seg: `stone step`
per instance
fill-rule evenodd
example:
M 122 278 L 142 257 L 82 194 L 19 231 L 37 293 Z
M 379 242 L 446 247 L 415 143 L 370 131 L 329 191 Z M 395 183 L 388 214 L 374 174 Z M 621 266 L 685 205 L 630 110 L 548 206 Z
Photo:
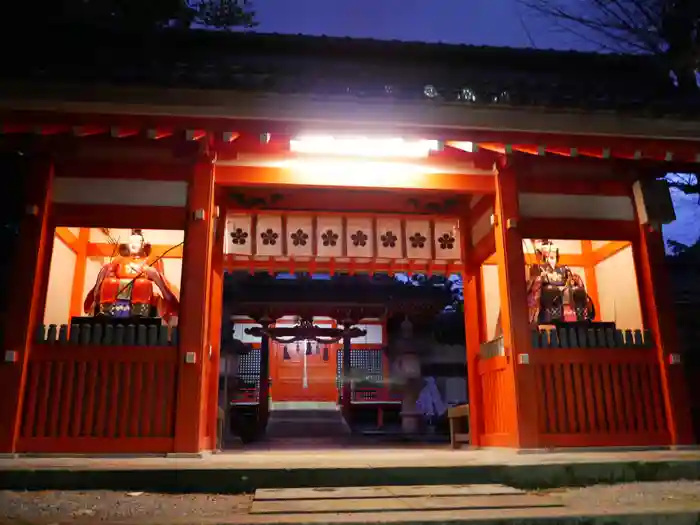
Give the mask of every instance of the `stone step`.
M 336 487 L 299 488 L 281 489 L 257 489 L 254 496 L 255 501 L 311 500 L 392 498 L 428 497 L 445 496 L 472 496 L 477 495 L 484 496 L 526 494 L 523 490 L 499 484 L 473 484 L 469 485 L 402 486 Z
M 337 410 L 330 410 L 325 408 L 321 409 L 271 410 L 265 436 L 269 439 L 301 438 L 310 437 L 319 438 L 348 436 L 351 432 L 341 413 Z
M 511 509 L 522 509 L 564 506 L 556 498 L 526 493 L 520 490 L 502 485 L 454 485 L 450 486 L 396 486 L 321 488 L 299 489 L 257 490 L 250 513 L 255 514 L 368 513 L 379 513 L 404 511 Z
M 697 525 L 700 515 L 699 511 L 680 507 L 665 509 L 637 507 L 633 508 L 596 508 L 584 513 L 579 509 L 571 509 L 564 507 L 532 507 L 522 508 L 431 510 L 420 510 L 373 512 L 327 512 L 274 514 L 250 514 L 234 517 L 229 521 L 216 520 L 216 525 L 329 525 L 333 524 L 352 525 L 494 525 L 688 525 Z
M 512 495 L 466 496 L 419 496 L 407 498 L 396 497 L 378 498 L 318 499 L 304 500 L 254 501 L 250 514 L 347 513 L 377 513 L 403 511 L 458 510 L 477 510 L 526 509 L 564 506 L 555 498 L 526 494 L 522 495 L 514 494 Z
M 238 524 L 330 524 L 359 525 L 391 523 L 405 525 L 441 524 L 488 525 L 578 525 L 582 523 L 593 525 L 696 525 L 700 516 L 700 502 L 691 509 L 687 504 L 666 508 L 646 508 L 617 506 L 585 507 L 578 505 L 569 506 L 565 499 L 555 494 L 534 493 L 499 484 L 476 484 L 472 485 L 392 486 L 294 488 L 290 489 L 258 489 L 248 514 L 232 521 Z
M 270 411 L 283 411 L 290 410 L 288 411 L 307 410 L 321 410 L 333 412 L 339 412 L 339 406 L 334 402 L 301 401 L 274 401 L 270 403 Z

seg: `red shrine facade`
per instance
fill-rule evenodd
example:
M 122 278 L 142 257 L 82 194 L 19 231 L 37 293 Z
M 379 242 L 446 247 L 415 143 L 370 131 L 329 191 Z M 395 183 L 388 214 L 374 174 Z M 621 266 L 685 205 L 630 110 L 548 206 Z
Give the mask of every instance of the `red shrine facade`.
M 0 364 L 0 453 L 191 453 L 215 449 L 220 374 L 223 283 L 225 272 L 360 274 L 459 274 L 463 277 L 471 441 L 474 446 L 525 448 L 693 444 L 687 389 L 665 273 L 661 225 L 673 219 L 667 189 L 655 179 L 667 171 L 679 171 L 700 159 L 695 123 L 674 118 L 577 107 L 575 102 L 549 102 L 549 111 L 505 91 L 484 95 L 476 88 L 461 86 L 456 95 L 437 85 L 456 62 L 482 67 L 487 56 L 469 48 L 433 46 L 437 62 L 426 62 L 424 47 L 391 43 L 384 58 L 369 58 L 379 44 L 275 37 L 279 53 L 314 62 L 314 71 L 340 74 L 325 54 L 329 44 L 342 59 L 376 73 L 379 61 L 403 57 L 405 84 L 387 82 L 380 95 L 365 93 L 268 92 L 263 80 L 255 91 L 206 85 L 163 88 L 146 78 L 108 87 L 22 77 L 5 87 L 0 105 L 3 146 L 23 156 L 24 208 L 11 283 L 14 300 L 5 320 L 3 360 Z M 596 79 L 634 65 L 637 58 L 531 54 L 553 72 L 567 59 L 562 74 L 586 67 Z M 382 326 L 382 312 L 339 306 L 327 319 L 328 328 Z M 266 75 L 279 65 L 256 46 L 268 36 L 226 35 L 206 38 L 243 39 L 250 56 L 267 64 Z M 276 320 L 253 298 L 246 298 L 251 324 L 275 327 Z M 391 98 L 422 75 L 437 80 L 420 82 L 418 98 Z M 491 50 L 515 61 L 521 51 Z M 297 315 L 292 304 L 278 315 Z M 282 397 L 295 397 L 288 387 Z

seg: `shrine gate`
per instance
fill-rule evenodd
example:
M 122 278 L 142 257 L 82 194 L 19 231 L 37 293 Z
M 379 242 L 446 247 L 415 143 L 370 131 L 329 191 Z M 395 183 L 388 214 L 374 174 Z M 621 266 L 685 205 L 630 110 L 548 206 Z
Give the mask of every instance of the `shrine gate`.
M 655 180 L 662 172 L 681 169 L 700 160 L 697 124 L 670 118 L 612 116 L 592 109 L 583 118 L 570 107 L 547 113 L 511 100 L 497 108 L 474 106 L 465 87 L 454 100 L 427 81 L 420 86 L 420 99 L 388 102 L 380 97 L 354 98 L 232 92 L 212 89 L 160 88 L 144 79 L 145 87 L 100 87 L 89 96 L 56 80 L 40 84 L 22 77 L 4 90 L 0 105 L 3 147 L 22 155 L 27 188 L 12 288 L 15 300 L 8 311 L 0 375 L 0 452 L 37 453 L 192 453 L 215 448 L 224 272 L 238 270 L 257 272 L 459 274 L 463 276 L 471 434 L 473 445 L 521 448 L 692 444 L 687 391 L 666 282 L 661 225 L 671 220 L 667 190 Z M 84 298 L 130 233 L 148 244 L 148 256 L 163 260 L 161 299 L 177 298 L 178 307 L 166 324 L 96 327 L 82 309 Z M 537 263 L 542 239 L 557 245 L 557 262 L 581 277 L 597 315 L 593 324 L 532 323 L 528 268 Z M 602 76 L 620 65 L 584 55 L 579 61 Z M 348 44 L 347 56 L 361 62 L 367 43 Z M 475 53 L 437 46 L 446 72 L 450 53 Z M 321 57 L 326 40 L 309 38 L 304 41 Z M 348 326 L 360 324 L 360 317 L 342 320 Z M 399 45 L 391 52 L 414 53 Z M 330 66 L 318 57 L 320 69 Z

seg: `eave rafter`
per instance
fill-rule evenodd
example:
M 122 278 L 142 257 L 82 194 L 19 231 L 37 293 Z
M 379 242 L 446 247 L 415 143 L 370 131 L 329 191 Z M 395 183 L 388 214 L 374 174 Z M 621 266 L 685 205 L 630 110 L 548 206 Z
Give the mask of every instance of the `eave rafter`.
M 101 137 L 123 140 L 136 138 L 159 142 L 168 139 L 205 142 L 225 154 L 236 155 L 242 151 L 249 153 L 283 151 L 290 138 L 298 134 L 308 132 L 303 123 L 291 123 L 287 121 L 231 120 L 233 119 L 163 116 L 68 114 L 43 112 L 0 112 L 0 130 L 9 141 L 13 135 L 44 137 L 69 136 L 74 139 L 86 140 Z M 680 167 L 700 164 L 700 141 L 684 139 L 662 139 L 524 132 L 514 131 L 425 128 L 392 127 L 384 133 L 393 136 L 416 137 L 421 128 L 421 137 L 441 140 L 445 147 L 440 153 L 442 158 L 449 159 L 470 155 L 474 158 L 491 159 L 495 156 L 508 156 L 520 154 L 536 157 L 562 157 L 610 160 L 617 159 L 656 163 L 661 162 Z M 354 132 L 349 128 L 334 131 L 338 134 Z M 327 129 L 326 133 L 332 134 L 334 129 Z

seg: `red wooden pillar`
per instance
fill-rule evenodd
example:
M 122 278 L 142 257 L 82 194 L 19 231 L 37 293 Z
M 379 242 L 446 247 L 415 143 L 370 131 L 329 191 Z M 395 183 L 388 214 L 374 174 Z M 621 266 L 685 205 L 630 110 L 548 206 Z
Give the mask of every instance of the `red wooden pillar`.
M 26 203 L 25 213 L 21 222 L 13 275 L 8 282 L 13 291 L 7 296 L 14 302 L 8 307 L 4 325 L 4 337 L 0 367 L 0 453 L 10 453 L 15 451 L 21 422 L 22 406 L 31 344 L 44 311 L 53 238 L 53 229 L 50 219 L 51 190 L 54 173 L 52 162 L 46 158 L 38 158 L 31 161 L 27 180 Z
M 521 448 L 534 448 L 538 446 L 537 423 L 537 406 L 534 397 L 535 389 L 535 375 L 525 356 L 530 350 L 530 329 L 528 316 L 525 267 L 522 236 L 518 230 L 519 208 L 517 176 L 512 168 L 506 167 L 500 169 L 496 175 L 495 223 L 494 229 L 500 293 L 501 323 L 504 340 L 505 353 L 508 363 L 506 374 L 507 385 L 504 393 L 510 401 L 510 406 L 505 405 L 507 426 L 512 431 L 511 446 Z
M 466 340 L 467 383 L 469 403 L 469 428 L 471 445 L 480 447 L 480 440 L 482 429 L 482 409 L 481 382 L 478 369 L 480 346 L 483 341 L 483 280 L 480 265 L 474 265 L 470 264 L 473 248 L 471 234 L 473 220 L 469 213 L 465 213 L 460 220 L 460 240 L 462 251 L 461 255 L 463 267 L 462 277 L 463 281 L 464 316 Z
M 482 323 L 483 310 L 482 306 L 483 296 L 483 280 L 480 267 L 467 269 L 464 274 L 463 292 L 464 298 L 468 385 L 469 401 L 469 428 L 471 444 L 479 447 L 482 428 L 482 408 L 481 381 L 478 370 L 480 346 L 483 340 Z
M 225 216 L 223 209 L 220 205 L 220 200 L 217 199 L 214 214 L 213 244 L 212 249 L 209 331 L 209 343 L 212 347 L 212 355 L 208 379 L 209 399 L 207 418 L 209 429 L 208 433 L 212 438 L 209 448 L 216 448 L 217 424 L 219 403 L 218 399 L 221 356 L 221 337 L 222 323 L 224 271 L 223 273 Z M 229 326 L 227 321 L 225 326 Z
M 206 424 L 205 402 L 207 394 L 205 377 L 208 371 L 210 358 L 208 333 L 209 325 L 209 300 L 211 275 L 214 198 L 214 168 L 213 159 L 203 156 L 198 159 L 193 168 L 189 182 L 187 209 L 187 220 L 183 250 L 183 263 L 179 328 L 179 366 L 175 426 L 175 453 L 192 453 L 200 451 L 205 446 Z
M 667 418 L 667 424 L 673 445 L 685 445 L 695 443 L 694 438 L 686 376 L 682 363 L 671 364 L 671 356 L 679 352 L 678 336 L 674 312 L 675 308 L 670 292 L 671 288 L 668 279 L 663 238 L 659 229 L 653 229 L 648 225 L 640 225 L 640 233 L 638 242 L 634 249 L 639 252 L 635 257 L 639 275 L 640 291 L 646 326 L 652 331 L 659 362 L 662 387 Z

